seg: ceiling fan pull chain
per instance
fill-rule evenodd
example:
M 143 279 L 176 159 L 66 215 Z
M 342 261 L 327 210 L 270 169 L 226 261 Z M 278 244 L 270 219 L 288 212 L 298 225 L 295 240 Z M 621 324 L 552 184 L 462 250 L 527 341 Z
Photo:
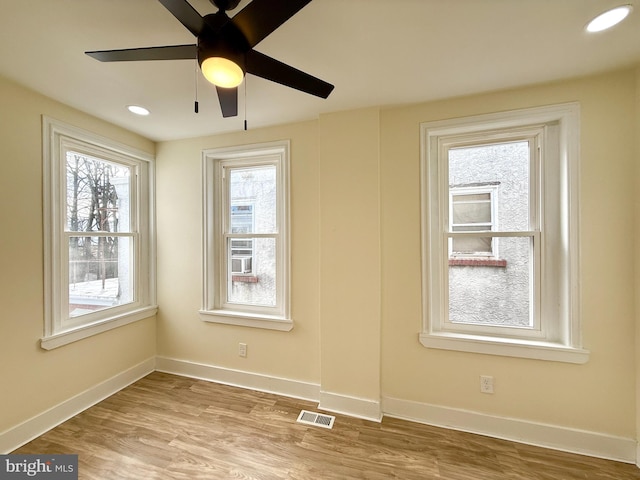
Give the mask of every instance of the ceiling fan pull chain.
M 199 74 L 198 69 L 198 62 L 196 58 L 194 74 L 195 80 L 195 95 L 194 110 L 196 114 L 199 113 L 198 92 L 198 78 Z
M 245 75 L 244 88 L 244 131 L 247 131 L 247 117 L 246 113 L 247 107 L 247 79 Z

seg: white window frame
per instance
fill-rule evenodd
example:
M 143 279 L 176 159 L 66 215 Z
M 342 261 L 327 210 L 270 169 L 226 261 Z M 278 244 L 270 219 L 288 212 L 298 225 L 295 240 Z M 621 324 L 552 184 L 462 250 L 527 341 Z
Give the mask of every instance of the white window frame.
M 154 157 L 149 154 L 43 115 L 43 203 L 45 315 L 44 334 L 41 340 L 41 348 L 48 350 L 155 315 L 157 311 L 155 292 L 155 271 L 154 196 L 153 186 L 154 172 Z M 131 232 L 125 236 L 134 238 L 134 247 L 131 252 L 133 293 L 132 302 L 71 318 L 68 311 L 69 291 L 69 259 L 68 234 L 65 230 L 66 218 L 66 155 L 68 151 L 76 152 L 131 168 L 134 173 L 131 183 Z
M 290 331 L 293 327 L 290 311 L 290 255 L 289 160 L 290 142 L 288 140 L 267 143 L 225 148 L 203 150 L 203 286 L 202 307 L 199 313 L 203 321 L 285 331 Z M 276 190 L 277 194 L 276 219 L 277 225 L 275 234 L 268 235 L 276 239 L 276 303 L 274 307 L 231 304 L 226 303 L 228 284 L 227 280 L 228 270 L 226 250 L 226 213 L 230 206 L 227 198 L 224 174 L 225 168 L 250 167 L 262 165 L 276 166 Z
M 424 347 L 575 363 L 586 363 L 590 352 L 582 348 L 580 320 L 579 261 L 579 105 L 572 103 L 560 105 L 519 110 L 421 124 L 422 287 L 423 323 L 419 338 Z M 539 216 L 532 213 L 532 230 L 527 232 L 505 232 L 505 236 L 527 236 L 534 242 L 533 279 L 534 325 L 532 329 L 506 328 L 488 326 L 451 324 L 448 320 L 448 285 L 449 191 L 446 153 L 449 146 L 473 139 L 477 142 L 501 141 L 506 137 L 531 138 L 532 134 L 540 143 L 531 174 L 531 197 Z

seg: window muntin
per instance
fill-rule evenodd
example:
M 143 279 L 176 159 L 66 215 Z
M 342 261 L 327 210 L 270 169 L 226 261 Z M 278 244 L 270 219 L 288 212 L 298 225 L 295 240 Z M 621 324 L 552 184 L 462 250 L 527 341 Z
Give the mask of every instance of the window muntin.
M 423 328 L 419 340 L 426 347 L 582 363 L 588 360 L 588 351 L 581 348 L 578 287 L 578 130 L 579 108 L 577 103 L 427 123 L 422 125 L 423 310 Z M 463 186 L 481 186 L 492 182 L 498 187 L 499 213 L 490 233 L 476 228 L 456 232 L 451 221 L 451 190 Z M 486 177 L 500 165 L 491 162 L 473 166 L 468 163 L 463 167 L 474 171 L 474 180 L 449 175 L 455 167 L 450 154 L 471 148 L 482 154 L 482 148 L 510 144 L 523 147 L 528 153 L 521 160 L 505 157 L 499 162 L 511 161 L 521 185 L 510 193 L 503 188 L 506 177 L 490 178 Z M 461 298 L 466 302 L 470 291 L 460 288 L 453 277 L 464 271 L 475 277 L 465 282 L 475 286 L 474 298 L 485 299 L 496 285 L 486 274 L 499 275 L 508 270 L 520 270 L 522 281 L 509 290 L 511 297 L 519 306 L 506 308 L 500 303 L 475 313 L 470 306 L 461 309 L 468 314 L 460 316 Z M 477 239 L 486 237 L 500 241 L 500 257 L 504 258 L 504 247 L 529 252 L 514 264 L 500 259 L 475 260 L 450 257 L 453 240 L 459 238 Z M 498 310 L 503 318 L 488 318 L 485 311 Z M 526 198 L 526 202 L 511 201 L 510 196 L 516 199 Z
M 281 330 L 291 330 L 289 290 L 289 217 L 288 142 L 276 142 L 252 146 L 203 151 L 205 211 L 204 216 L 205 231 L 203 299 L 202 318 L 207 321 Z
M 43 140 L 45 263 L 45 334 L 41 342 L 42 348 L 51 349 L 155 314 L 152 226 L 152 156 L 71 126 L 43 117 Z

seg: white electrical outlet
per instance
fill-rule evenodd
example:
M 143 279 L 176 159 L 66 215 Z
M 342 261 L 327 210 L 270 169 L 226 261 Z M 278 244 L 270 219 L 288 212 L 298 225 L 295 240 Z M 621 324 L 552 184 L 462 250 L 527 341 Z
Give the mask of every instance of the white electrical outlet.
M 494 392 L 494 380 L 492 376 L 481 375 L 480 378 L 480 390 L 482 393 L 493 394 Z
M 239 343 L 238 348 L 238 355 L 241 357 L 246 357 L 247 355 L 247 344 L 245 343 Z

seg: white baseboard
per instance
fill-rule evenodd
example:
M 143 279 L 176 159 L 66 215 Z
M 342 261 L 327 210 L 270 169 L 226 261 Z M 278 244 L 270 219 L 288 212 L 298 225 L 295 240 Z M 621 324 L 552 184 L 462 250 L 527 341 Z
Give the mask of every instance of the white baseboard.
M 155 357 L 147 360 L 55 406 L 18 425 L 0 433 L 0 454 L 9 453 L 56 426 L 154 371 L 158 371 L 297 398 L 319 402 L 319 409 L 379 422 L 383 415 L 436 426 L 564 451 L 640 465 L 640 444 L 633 439 L 593 432 L 490 415 L 458 409 L 421 403 L 384 396 L 382 402 L 348 396 L 320 390 L 320 384 L 275 377 L 163 357 Z
M 92 406 L 154 371 L 155 367 L 155 357 L 152 357 L 117 375 L 76 395 L 65 401 L 5 431 L 0 434 L 0 453 L 7 454 Z
M 161 372 L 174 374 L 234 386 L 306 400 L 318 402 L 320 389 L 318 384 L 259 374 L 181 360 L 158 356 L 156 360 L 156 370 Z
M 383 397 L 383 409 L 385 415 L 431 425 L 483 435 L 552 449 L 634 464 L 640 458 L 636 452 L 636 443 L 635 439 L 614 436 L 600 433 L 526 421 L 510 418 L 488 415 L 470 411 L 426 404 L 389 397 Z
M 353 397 L 324 391 L 320 391 L 320 396 L 319 409 L 373 421 L 380 422 L 382 418 L 381 406 L 379 401 Z
M 319 384 L 311 383 L 231 369 L 204 364 L 158 356 L 156 360 L 156 370 L 162 372 L 210 381 L 223 384 L 281 395 L 289 397 L 319 402 L 319 409 L 379 422 L 381 418 L 380 402 L 321 391 Z

